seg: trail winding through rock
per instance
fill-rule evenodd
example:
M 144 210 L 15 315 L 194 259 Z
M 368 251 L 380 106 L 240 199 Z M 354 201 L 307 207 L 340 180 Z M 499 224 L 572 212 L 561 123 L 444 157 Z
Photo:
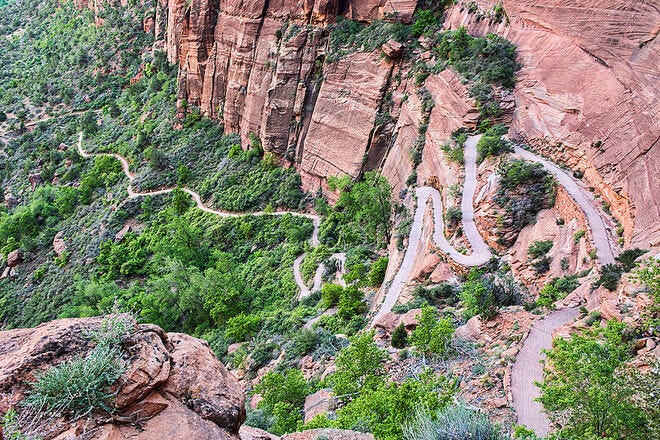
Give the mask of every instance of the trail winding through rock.
M 614 252 L 608 238 L 608 231 L 604 221 L 600 214 L 593 205 L 590 200 L 591 196 L 586 193 L 571 176 L 555 164 L 531 152 L 516 146 L 514 150 L 515 154 L 530 161 L 539 163 L 557 179 L 558 183 L 562 185 L 582 210 L 587 218 L 596 251 L 597 259 L 600 264 L 610 264 L 615 262 Z
M 417 188 L 416 193 L 418 198 L 408 243 L 401 265 L 390 285 L 382 304 L 372 321 L 372 326 L 381 317 L 392 310 L 404 287 L 412 269 L 417 252 L 421 244 L 423 223 L 428 201 L 431 200 L 434 226 L 433 240 L 437 246 L 453 260 L 462 265 L 470 267 L 483 265 L 489 261 L 492 255 L 489 248 L 479 233 L 474 220 L 474 211 L 473 200 L 477 185 L 476 168 L 476 147 L 481 135 L 467 137 L 464 148 L 465 178 L 462 194 L 461 210 L 464 235 L 470 244 L 472 252 L 466 255 L 455 249 L 446 238 L 444 233 L 443 207 L 440 193 L 434 188 L 426 186 Z
M 543 380 L 543 369 L 541 362 L 544 357 L 542 351 L 552 347 L 552 332 L 557 328 L 573 320 L 578 314 L 578 308 L 568 308 L 553 312 L 543 319 L 535 323 L 526 338 L 512 368 L 512 376 L 511 389 L 512 401 L 517 417 L 518 424 L 523 425 L 535 431 L 538 436 L 545 437 L 550 431 L 550 422 L 543 410 L 542 405 L 534 400 L 541 394 L 535 383 Z M 603 219 L 591 202 L 590 198 L 575 180 L 555 164 L 537 155 L 519 147 L 515 147 L 515 154 L 527 160 L 539 163 L 556 178 L 583 211 L 587 219 L 596 250 L 597 259 L 599 264 L 615 263 L 614 252 L 608 238 L 608 233 Z

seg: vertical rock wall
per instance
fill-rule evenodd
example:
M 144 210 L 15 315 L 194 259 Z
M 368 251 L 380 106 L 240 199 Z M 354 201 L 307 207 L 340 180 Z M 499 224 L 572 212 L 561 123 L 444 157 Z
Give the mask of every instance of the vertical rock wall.
M 660 73 L 658 66 L 660 47 L 657 37 L 660 27 L 660 8 L 654 0 L 552 0 L 541 2 L 530 0 L 502 1 L 506 16 L 499 24 L 487 18 L 497 1 L 480 0 L 478 12 L 470 11 L 466 1 L 460 1 L 448 11 L 445 26 L 452 29 L 464 24 L 473 35 L 484 35 L 489 32 L 500 34 L 516 44 L 523 67 L 519 74 L 516 89 L 516 108 L 510 135 L 525 140 L 557 162 L 584 173 L 586 184 L 599 189 L 614 215 L 622 224 L 627 245 L 644 247 L 660 245 L 660 139 Z
M 393 80 L 393 75 L 407 76 L 406 63 L 392 61 L 380 54 L 352 54 L 335 63 L 326 62 L 327 25 L 340 16 L 367 22 L 378 18 L 410 21 L 418 1 L 412 0 L 161 0 L 162 16 L 167 17 L 165 44 L 170 60 L 180 63 L 180 104 L 199 106 L 204 114 L 222 120 L 227 131 L 239 132 L 246 141 L 249 133 L 258 134 L 266 148 L 299 167 L 306 189 L 316 190 L 328 176 L 344 173 L 358 177 L 365 169 L 385 167 L 392 182 L 400 190 L 409 174 L 408 153 L 420 115 L 400 100 L 401 84 Z M 660 10 L 653 0 L 597 0 L 503 1 L 505 14 L 500 21 L 493 20 L 495 0 L 459 1 L 446 12 L 446 28 L 466 25 L 472 34 L 497 33 L 516 43 L 522 65 L 515 95 L 516 107 L 509 135 L 525 140 L 559 163 L 584 173 L 585 184 L 597 188 L 624 229 L 626 246 L 660 246 L 660 151 L 660 110 L 657 35 L 660 29 Z M 427 132 L 427 145 L 441 143 L 455 123 L 471 122 L 469 111 L 443 90 L 456 88 L 440 76 L 425 85 L 437 98 L 434 123 Z M 393 120 L 379 127 L 378 116 L 383 108 L 394 91 Z M 432 172 L 433 165 L 424 163 L 419 177 Z

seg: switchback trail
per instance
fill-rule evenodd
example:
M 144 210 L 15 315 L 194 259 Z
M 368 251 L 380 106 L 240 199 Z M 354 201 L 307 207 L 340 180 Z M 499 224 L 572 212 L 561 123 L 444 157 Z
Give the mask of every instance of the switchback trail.
M 311 219 L 313 223 L 313 230 L 310 239 L 310 244 L 314 247 L 319 245 L 319 236 L 320 216 L 314 214 L 294 211 L 282 211 L 284 210 L 269 212 L 261 211 L 241 213 L 237 212 L 230 212 L 213 209 L 204 204 L 199 194 L 193 190 L 187 187 L 180 188 L 192 197 L 198 209 L 203 211 L 223 218 L 266 215 L 279 216 L 289 215 Z M 129 181 L 127 188 L 128 198 L 131 199 L 166 194 L 172 192 L 175 188 L 167 188 L 158 190 L 144 191 L 135 191 L 132 185 L 136 175 L 130 171 L 130 166 L 128 160 L 124 157 L 118 154 L 112 153 L 90 153 L 82 148 L 83 132 L 79 133 L 77 148 L 79 153 L 82 157 L 103 156 L 112 157 L 116 159 L 121 163 L 123 171 Z M 318 268 L 314 280 L 314 285 L 311 291 L 305 284 L 300 273 L 300 264 L 306 254 L 302 254 L 294 261 L 294 278 L 301 292 L 300 297 L 304 297 L 321 288 L 322 275 L 324 271 L 323 263 Z M 332 256 L 341 261 L 346 258 L 344 254 L 335 254 Z
M 472 252 L 466 255 L 455 249 L 446 238 L 444 232 L 443 209 L 440 193 L 434 188 L 425 186 L 417 188 L 416 192 L 418 200 L 411 228 L 408 245 L 402 262 L 387 292 L 384 300 L 379 310 L 372 320 L 372 326 L 382 316 L 390 311 L 398 299 L 413 267 L 414 259 L 421 244 L 423 222 L 428 200 L 431 200 L 434 226 L 433 239 L 437 246 L 453 260 L 462 265 L 470 267 L 483 265 L 489 261 L 492 255 L 489 248 L 479 233 L 474 220 L 474 211 L 473 200 L 477 184 L 476 169 L 476 146 L 482 135 L 468 137 L 464 147 L 465 181 L 463 186 L 461 207 L 463 228 L 464 234 L 470 244 Z

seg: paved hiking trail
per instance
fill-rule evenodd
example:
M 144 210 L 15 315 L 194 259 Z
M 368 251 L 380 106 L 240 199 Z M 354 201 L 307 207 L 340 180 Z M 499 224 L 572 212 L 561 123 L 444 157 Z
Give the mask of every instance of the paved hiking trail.
M 434 188 L 426 186 L 417 188 L 416 193 L 418 198 L 408 243 L 401 266 L 395 275 L 379 310 L 372 321 L 372 325 L 383 315 L 390 312 L 397 301 L 409 277 L 418 250 L 421 245 L 423 222 L 428 200 L 431 200 L 434 226 L 433 240 L 438 247 L 452 259 L 463 266 L 479 266 L 488 262 L 492 254 L 477 229 L 474 220 L 474 211 L 473 200 L 477 184 L 476 171 L 476 146 L 481 136 L 469 136 L 464 146 L 465 181 L 463 186 L 461 207 L 463 228 L 464 233 L 473 251 L 467 255 L 461 253 L 450 244 L 444 234 L 443 208 L 440 193 Z
M 461 205 L 463 230 L 472 250 L 470 254 L 462 254 L 449 243 L 444 234 L 443 209 L 440 192 L 431 187 L 421 187 L 416 190 L 418 200 L 409 238 L 409 243 L 402 262 L 390 285 L 382 304 L 372 321 L 372 326 L 380 317 L 389 312 L 397 301 L 410 275 L 415 258 L 421 245 L 423 222 L 429 199 L 433 215 L 433 240 L 440 250 L 457 263 L 468 267 L 479 266 L 488 262 L 492 255 L 489 248 L 481 237 L 474 221 L 474 196 L 477 185 L 476 146 L 481 136 L 470 136 L 465 143 L 464 152 L 465 174 Z M 513 367 L 512 380 L 512 397 L 519 423 L 535 430 L 537 434 L 546 435 L 550 429 L 550 422 L 542 411 L 542 406 L 533 400 L 540 394 L 534 383 L 543 380 L 543 371 L 541 361 L 543 357 L 542 350 L 551 347 L 551 335 L 554 330 L 575 318 L 577 309 L 568 309 L 552 313 L 534 325 L 525 341 Z M 603 218 L 592 204 L 591 197 L 575 180 L 559 167 L 546 159 L 519 147 L 515 147 L 515 154 L 529 161 L 539 163 L 557 179 L 584 212 L 591 230 L 599 265 L 615 262 L 614 253 Z
M 569 194 L 582 210 L 586 217 L 591 231 L 591 235 L 595 245 L 598 263 L 602 265 L 614 263 L 615 259 L 614 253 L 609 238 L 609 234 L 604 221 L 597 209 L 593 206 L 592 202 L 593 196 L 587 192 L 566 172 L 553 163 L 533 153 L 516 146 L 515 149 L 515 154 L 530 161 L 539 163 L 557 179 L 558 183 L 564 187 Z
M 552 348 L 552 334 L 555 329 L 573 320 L 578 314 L 578 308 L 568 308 L 552 312 L 543 319 L 536 322 L 530 332 L 517 356 L 511 372 L 511 390 L 513 397 L 513 404 L 519 424 L 533 430 L 539 437 L 546 437 L 550 431 L 550 422 L 543 410 L 543 406 L 534 400 L 541 394 L 535 383 L 543 380 L 543 366 L 541 361 L 545 356 L 541 351 Z

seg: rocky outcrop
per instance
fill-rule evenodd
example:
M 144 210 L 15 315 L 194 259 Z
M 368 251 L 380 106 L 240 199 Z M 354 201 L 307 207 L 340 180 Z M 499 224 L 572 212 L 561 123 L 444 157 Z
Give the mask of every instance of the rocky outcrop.
M 384 154 L 383 146 L 370 153 L 374 133 L 377 129 L 376 119 L 389 83 L 395 59 L 400 56 L 401 45 L 393 40 L 383 47 L 389 55 L 355 53 L 335 62 L 326 62 L 327 25 L 340 16 L 361 21 L 395 18 L 405 22 L 410 21 L 417 4 L 416 0 L 321 0 L 301 2 L 286 0 L 271 1 L 259 0 L 248 2 L 224 0 L 219 2 L 204 0 L 169 0 L 159 3 L 167 20 L 164 36 L 168 59 L 179 64 L 179 105 L 183 112 L 186 106 L 198 106 L 204 114 L 221 120 L 226 130 L 240 133 L 245 141 L 250 133 L 258 135 L 266 149 L 299 166 L 306 188 L 316 190 L 327 176 L 341 174 L 360 175 L 370 154 Z
M 85 418 L 72 422 L 64 418 L 50 419 L 37 428 L 41 438 L 62 440 L 78 438 L 93 439 L 139 439 L 210 438 L 226 440 L 238 440 L 238 429 L 245 419 L 243 390 L 234 378 L 217 359 L 205 342 L 183 334 L 165 333 L 158 326 L 138 325 L 131 318 L 124 316 L 131 329 L 130 336 L 125 337 L 123 344 L 125 371 L 115 385 L 114 415 L 94 413 Z M 20 413 L 25 410 L 19 404 L 25 397 L 38 374 L 75 356 L 89 352 L 95 346 L 89 333 L 101 328 L 102 318 L 66 319 L 50 322 L 31 329 L 20 329 L 0 332 L 0 413 L 14 408 Z

